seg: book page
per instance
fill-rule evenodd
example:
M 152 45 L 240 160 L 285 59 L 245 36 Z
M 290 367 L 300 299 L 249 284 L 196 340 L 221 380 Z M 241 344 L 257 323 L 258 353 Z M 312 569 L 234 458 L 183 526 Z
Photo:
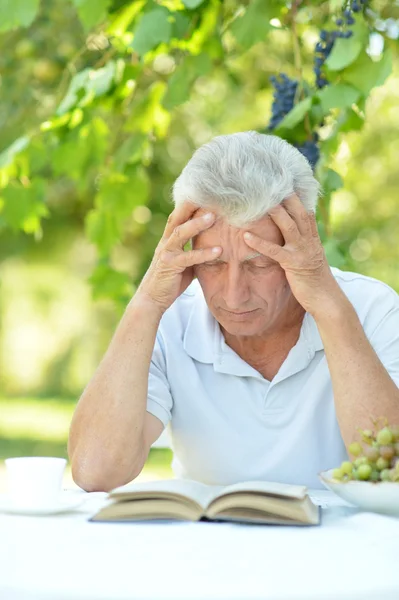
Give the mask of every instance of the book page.
M 261 493 L 269 495 L 275 495 L 287 498 L 302 499 L 306 496 L 307 490 L 306 486 L 295 485 L 262 481 L 247 481 L 225 486 L 221 490 L 216 497 L 221 497 L 230 493 L 243 492 L 248 492 Z
M 161 494 L 173 494 L 179 496 L 186 497 L 195 500 L 199 505 L 205 509 L 209 502 L 223 490 L 223 486 L 217 486 L 204 484 L 194 480 L 186 479 L 169 479 L 165 480 L 159 480 L 139 482 L 133 482 L 117 488 L 111 491 L 109 497 L 117 499 L 119 497 L 122 499 L 134 498 L 136 494 L 143 498 L 154 498 Z

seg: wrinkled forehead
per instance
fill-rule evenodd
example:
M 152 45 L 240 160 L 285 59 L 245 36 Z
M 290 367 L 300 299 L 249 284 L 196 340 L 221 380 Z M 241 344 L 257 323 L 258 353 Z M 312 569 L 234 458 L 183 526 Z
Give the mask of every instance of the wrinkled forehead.
M 283 239 L 280 230 L 271 218 L 267 215 L 256 221 L 242 228 L 236 227 L 231 225 L 221 216 L 215 211 L 216 219 L 213 225 L 193 238 L 193 243 L 197 247 L 212 245 L 219 245 L 228 240 L 233 243 L 239 241 L 245 244 L 243 237 L 244 231 L 250 231 L 269 241 L 280 244 Z M 192 218 L 200 217 L 209 212 L 209 209 L 200 208 L 194 213 Z

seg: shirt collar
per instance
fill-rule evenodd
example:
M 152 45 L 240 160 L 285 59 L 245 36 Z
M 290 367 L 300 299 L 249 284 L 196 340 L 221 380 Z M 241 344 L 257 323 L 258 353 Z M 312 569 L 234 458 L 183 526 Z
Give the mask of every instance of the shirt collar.
M 200 362 L 213 364 L 216 371 L 242 376 L 257 376 L 262 377 L 258 372 L 239 357 L 226 343 L 218 323 L 209 310 L 201 288 L 198 281 L 183 341 L 183 346 L 188 355 Z M 298 371 L 309 363 L 316 351 L 324 350 L 324 346 L 314 319 L 309 313 L 305 313 L 299 339 L 295 347 L 290 350 L 289 357 L 292 352 L 298 353 Z

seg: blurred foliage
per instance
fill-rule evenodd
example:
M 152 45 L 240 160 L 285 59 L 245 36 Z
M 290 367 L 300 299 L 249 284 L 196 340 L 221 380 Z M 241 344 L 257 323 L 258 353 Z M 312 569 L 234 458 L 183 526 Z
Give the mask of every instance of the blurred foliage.
M 20 398 L 12 400 L 0 396 L 0 460 L 8 457 L 21 456 L 57 456 L 67 458 L 67 443 L 69 427 L 76 401 L 70 399 L 61 401 L 57 398 L 50 398 L 45 401 L 41 398 Z M 150 452 L 141 475 L 143 477 L 165 478 L 173 477 L 171 468 L 172 452 L 170 448 L 157 448 L 153 447 Z
M 109 334 L 147 268 L 171 208 L 170 187 L 196 148 L 216 135 L 251 129 L 266 131 L 273 99 L 269 76 L 283 72 L 300 81 L 297 104 L 275 132 L 291 142 L 302 143 L 318 133 L 321 156 L 315 172 L 326 190 L 318 209 L 319 229 L 330 264 L 378 277 L 399 290 L 397 233 L 399 228 L 396 194 L 399 182 L 397 169 L 399 116 L 397 107 L 399 2 L 375 0 L 356 19 L 353 38 L 341 41 L 323 69 L 329 84 L 321 90 L 316 87 L 313 70 L 314 50 L 322 29 L 334 29 L 334 20 L 349 3 L 338 0 L 293 1 L 149 0 L 26 0 L 14 4 L 0 0 L 2 10 L 0 68 L 0 127 L 0 259 L 0 332 L 3 388 L 13 394 L 31 389 L 49 394 L 75 394 L 84 386 L 106 346 Z M 85 282 L 89 280 L 95 304 L 89 298 Z

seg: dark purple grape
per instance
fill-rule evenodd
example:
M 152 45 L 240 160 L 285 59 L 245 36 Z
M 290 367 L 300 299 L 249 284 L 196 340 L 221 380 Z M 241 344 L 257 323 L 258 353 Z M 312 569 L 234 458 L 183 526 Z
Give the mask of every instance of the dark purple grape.
M 286 74 L 282 73 L 279 77 L 271 76 L 270 80 L 275 89 L 273 96 L 272 111 L 272 115 L 268 125 L 268 130 L 273 130 L 292 109 L 294 105 L 295 97 L 298 84 L 297 80 L 291 80 Z

